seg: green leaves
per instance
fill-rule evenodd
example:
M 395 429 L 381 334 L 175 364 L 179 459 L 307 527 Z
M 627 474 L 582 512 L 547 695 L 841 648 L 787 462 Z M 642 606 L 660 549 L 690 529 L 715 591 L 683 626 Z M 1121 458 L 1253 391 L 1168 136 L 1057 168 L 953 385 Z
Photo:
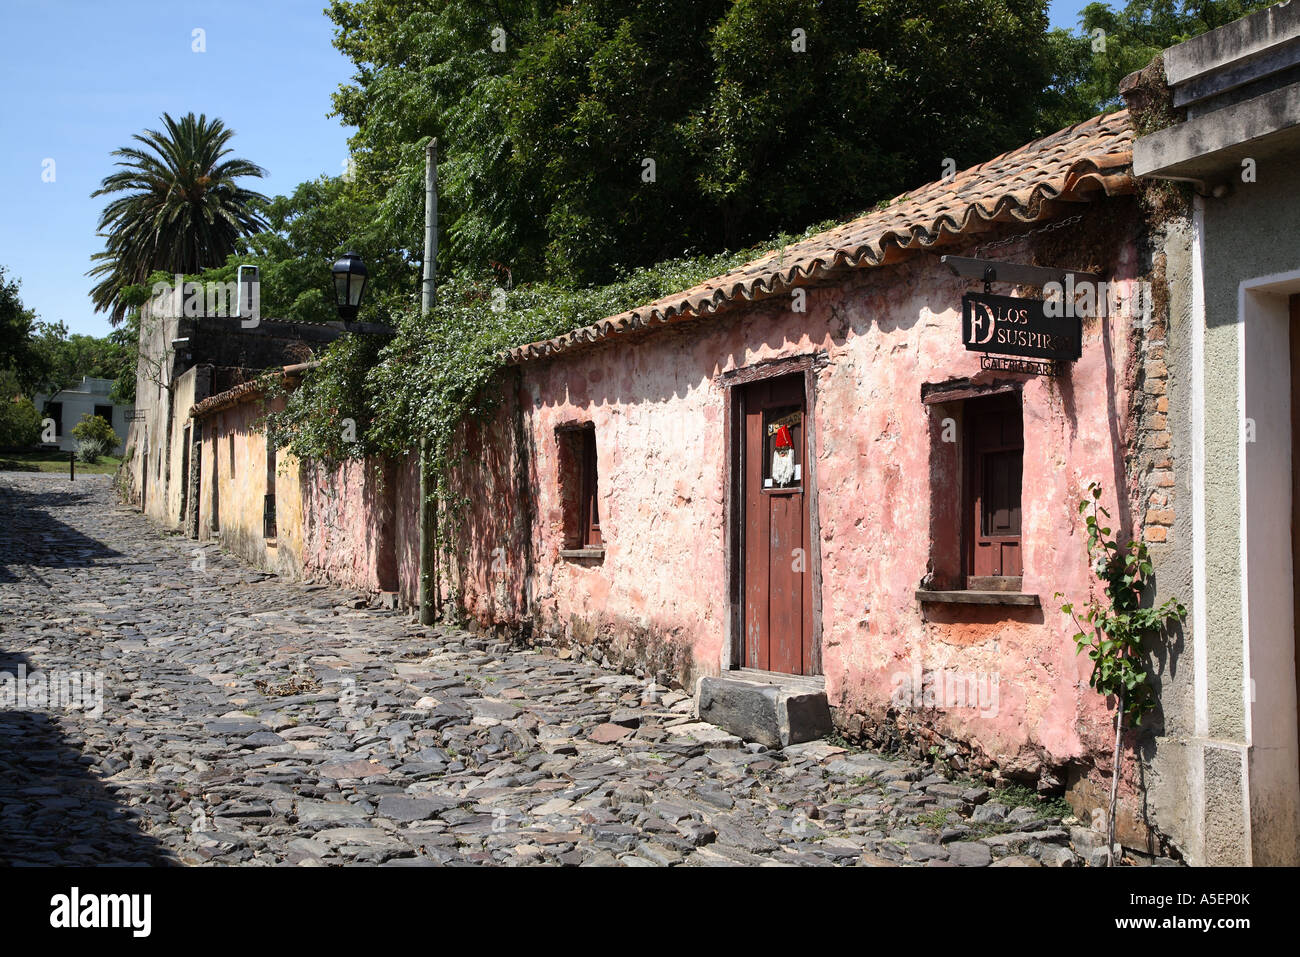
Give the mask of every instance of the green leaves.
M 747 245 L 780 229 L 797 230 L 829 218 L 843 219 L 940 174 L 945 156 L 969 166 L 1033 137 L 1052 70 L 1041 0 L 971 0 L 937 5 L 919 0 L 581 0 L 565 4 L 516 0 L 484 4 L 461 0 L 335 0 L 327 11 L 337 27 L 335 44 L 356 66 L 355 76 L 333 99 L 339 117 L 359 129 L 352 140 L 360 190 L 376 203 L 395 246 L 419 250 L 423 141 L 437 135 L 440 145 L 440 271 L 481 275 L 493 262 L 506 265 L 516 281 L 575 286 L 615 281 L 625 270 L 683 256 Z M 505 30 L 504 49 L 491 47 L 492 30 Z M 642 177 L 647 158 L 655 162 L 653 182 Z
M 267 416 L 277 441 L 298 457 L 334 461 L 379 453 L 403 454 L 428 438 L 442 498 L 450 494 L 450 475 L 464 451 L 455 441 L 461 423 L 489 416 L 497 402 L 495 374 L 501 367 L 503 352 L 513 346 L 551 337 L 685 288 L 756 257 L 760 250 L 750 249 L 724 255 L 667 261 L 652 268 L 630 271 L 612 284 L 576 290 L 531 283 L 508 289 L 485 277 L 444 276 L 432 315 L 421 316 L 412 296 L 391 311 L 395 337 L 344 336 L 321 353 L 321 365 L 305 374 L 301 386 L 287 396 L 285 410 Z M 353 441 L 343 440 L 349 432 L 343 420 L 352 420 Z M 778 237 L 776 244 L 794 237 Z
M 142 283 L 154 271 L 189 274 L 223 263 L 239 239 L 266 226 L 255 206 L 266 198 L 237 184 L 240 179 L 264 176 L 264 170 L 247 160 L 228 157 L 233 132 L 219 119 L 189 113 L 178 120 L 163 114 L 164 131 L 148 130 L 133 137 L 141 146 L 116 149 L 118 171 L 107 176 L 92 196 L 117 195 L 104 208 L 98 226 L 105 239 L 105 250 L 93 255 L 88 275 L 101 278 L 90 294 L 97 311 L 108 311 L 113 325 L 121 322 L 131 304 L 122 297 L 124 288 Z
M 1077 507 L 1087 527 L 1087 553 L 1090 566 L 1103 588 L 1104 602 L 1091 595 L 1081 615 L 1073 603 L 1063 603 L 1060 610 L 1071 618 L 1079 630 L 1073 636 L 1078 654 L 1086 650 L 1094 665 L 1089 685 L 1107 697 L 1113 695 L 1122 703 L 1125 718 L 1133 727 L 1155 706 L 1149 671 L 1143 668 L 1146 642 L 1161 637 L 1166 630 L 1187 617 L 1183 604 L 1171 598 L 1158 607 L 1142 607 L 1153 570 L 1145 543 L 1130 540 L 1125 547 L 1109 538 L 1112 529 L 1100 525 L 1099 517 L 1110 517 L 1100 503 L 1102 488 L 1093 482 Z

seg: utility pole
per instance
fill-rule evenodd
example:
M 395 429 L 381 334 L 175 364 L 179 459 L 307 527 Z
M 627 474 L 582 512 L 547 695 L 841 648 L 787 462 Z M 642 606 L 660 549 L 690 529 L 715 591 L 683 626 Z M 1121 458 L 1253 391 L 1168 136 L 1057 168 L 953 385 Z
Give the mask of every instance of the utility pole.
M 420 509 L 419 514 L 419 612 L 421 624 L 433 624 L 440 602 L 435 594 L 438 589 L 436 564 L 437 546 L 436 534 L 437 508 L 431 472 L 430 449 L 427 437 L 422 437 L 420 443 L 419 480 Z M 437 139 L 432 137 L 426 149 L 425 204 L 425 243 L 423 267 L 421 308 L 422 316 L 427 320 L 434 306 L 437 244 Z

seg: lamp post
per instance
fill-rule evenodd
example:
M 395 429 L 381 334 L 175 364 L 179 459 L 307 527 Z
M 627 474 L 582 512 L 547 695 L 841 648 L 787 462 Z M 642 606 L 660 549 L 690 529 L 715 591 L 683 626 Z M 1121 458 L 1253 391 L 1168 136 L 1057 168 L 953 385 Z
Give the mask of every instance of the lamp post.
M 346 322 L 355 319 L 358 313 L 368 276 L 364 263 L 356 253 L 348 252 L 332 266 L 332 271 L 335 287 L 335 298 L 338 316 Z

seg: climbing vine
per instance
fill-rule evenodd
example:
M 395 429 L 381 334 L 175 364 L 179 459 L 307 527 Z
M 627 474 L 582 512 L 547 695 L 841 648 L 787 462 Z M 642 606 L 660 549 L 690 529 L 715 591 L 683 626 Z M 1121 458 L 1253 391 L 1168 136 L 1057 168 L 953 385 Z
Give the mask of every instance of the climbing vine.
M 433 310 L 425 316 L 414 299 L 387 320 L 395 332 L 388 336 L 350 334 L 339 338 L 319 355 L 319 365 L 305 373 L 298 388 L 279 391 L 285 398 L 284 410 L 268 414 L 267 423 L 277 444 L 300 458 L 334 462 L 376 454 L 405 455 L 427 440 L 438 498 L 449 505 L 465 498 L 452 486 L 451 473 L 464 456 L 478 451 L 458 447 L 461 423 L 490 416 L 498 402 L 495 379 L 508 349 L 530 342 L 547 339 L 690 287 L 751 260 L 776 245 L 780 247 L 827 227 L 826 223 L 814 225 L 799 236 L 779 236 L 771 243 L 730 253 L 673 260 L 630 271 L 609 285 L 576 289 L 538 284 L 510 287 L 507 277 L 491 276 L 441 278 Z
M 1174 598 L 1156 606 L 1144 606 L 1153 570 L 1145 543 L 1133 540 L 1122 546 L 1112 535 L 1111 527 L 1101 524 L 1111 516 L 1100 504 L 1102 487 L 1092 482 L 1077 509 L 1085 517 L 1087 554 L 1092 571 L 1102 585 L 1103 597 L 1098 598 L 1092 589 L 1086 606 L 1078 610 L 1073 603 L 1063 603 L 1060 610 L 1074 621 L 1076 653 L 1087 651 L 1093 667 L 1089 685 L 1103 695 L 1116 700 L 1116 724 L 1109 820 L 1109 853 L 1113 853 L 1122 728 L 1127 720 L 1129 728 L 1136 728 L 1156 703 L 1144 642 L 1159 636 L 1186 617 L 1186 608 Z

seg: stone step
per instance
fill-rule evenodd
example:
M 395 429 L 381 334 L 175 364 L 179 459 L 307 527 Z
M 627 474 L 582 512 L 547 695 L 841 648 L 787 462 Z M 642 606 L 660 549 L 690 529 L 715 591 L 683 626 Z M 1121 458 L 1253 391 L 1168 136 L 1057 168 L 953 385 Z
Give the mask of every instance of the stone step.
M 700 678 L 697 694 L 697 712 L 701 721 L 709 722 L 747 741 L 757 742 L 774 749 L 819 739 L 832 732 L 831 717 L 822 679 L 818 677 L 792 676 L 743 669 L 715 677 Z

